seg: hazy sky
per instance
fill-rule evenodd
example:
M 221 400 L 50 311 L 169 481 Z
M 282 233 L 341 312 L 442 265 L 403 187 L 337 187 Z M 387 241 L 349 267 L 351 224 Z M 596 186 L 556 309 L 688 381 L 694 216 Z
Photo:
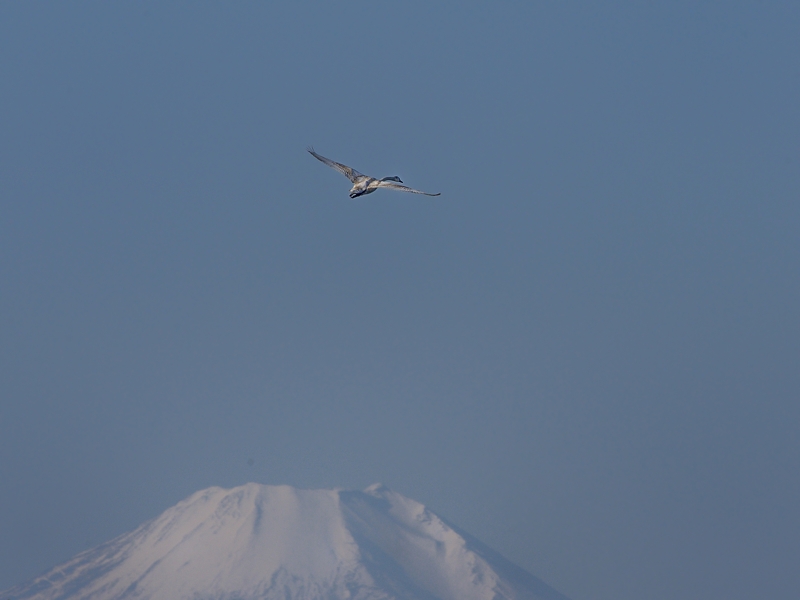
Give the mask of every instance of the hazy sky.
M 552 2 L 2 3 L 0 15 L 0 589 L 5 589 L 142 523 L 198 489 L 255 482 L 310 487 L 362 488 L 379 480 L 456 523 L 575 600 L 786 599 L 800 596 L 800 4 L 795 2 Z M 311 143 L 322 154 L 376 176 L 399 175 L 407 185 L 443 194 L 435 198 L 384 191 L 350 201 L 348 180 L 305 153 Z

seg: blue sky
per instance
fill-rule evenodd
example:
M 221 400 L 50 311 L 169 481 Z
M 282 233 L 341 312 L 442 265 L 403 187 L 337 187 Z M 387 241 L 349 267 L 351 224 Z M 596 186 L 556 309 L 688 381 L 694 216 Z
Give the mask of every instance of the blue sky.
M 0 6 L 0 556 L 0 590 L 19 583 L 85 549 L 135 527 L 201 487 L 261 483 L 360 489 L 378 480 L 430 507 L 574 599 L 787 598 L 797 596 L 800 524 L 800 167 L 800 8 L 789 2 L 582 3 L 564 0 L 526 3 L 234 3 L 7 3 Z M 383 191 L 352 201 L 347 180 L 307 155 L 306 146 L 374 176 L 398 175 L 410 186 L 443 194 L 437 199 Z

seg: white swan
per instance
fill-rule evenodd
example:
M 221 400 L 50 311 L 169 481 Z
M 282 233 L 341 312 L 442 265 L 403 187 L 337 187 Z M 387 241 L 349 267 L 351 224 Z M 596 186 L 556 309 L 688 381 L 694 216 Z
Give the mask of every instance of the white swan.
M 402 184 L 400 178 L 396 176 L 377 179 L 363 174 L 350 167 L 331 160 L 316 153 L 312 147 L 308 147 L 308 152 L 316 158 L 327 165 L 335 169 L 347 177 L 354 184 L 349 193 L 350 198 L 354 198 L 371 193 L 382 187 L 392 189 L 418 194 L 422 194 L 430 196 L 439 196 L 440 193 L 432 194 L 414 189 Z

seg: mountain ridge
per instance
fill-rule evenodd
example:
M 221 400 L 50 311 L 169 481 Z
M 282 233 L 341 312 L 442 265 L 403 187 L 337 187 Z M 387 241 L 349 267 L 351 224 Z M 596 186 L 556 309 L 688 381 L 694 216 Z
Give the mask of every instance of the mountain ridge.
M 272 486 L 250 483 L 231 489 L 216 487 L 200 490 L 134 530 L 80 554 L 36 578 L 0 593 L 0 600 L 177 600 L 181 599 L 204 600 L 569 600 L 557 591 L 415 501 L 376 483 L 363 490 L 301 490 L 287 486 Z

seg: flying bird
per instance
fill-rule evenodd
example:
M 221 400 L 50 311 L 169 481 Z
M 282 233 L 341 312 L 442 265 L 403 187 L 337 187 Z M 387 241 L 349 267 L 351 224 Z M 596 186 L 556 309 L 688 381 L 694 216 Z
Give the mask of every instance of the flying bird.
M 351 199 L 374 192 L 379 188 L 387 188 L 401 191 L 430 196 L 439 196 L 440 193 L 433 194 L 414 189 L 403 184 L 400 178 L 396 176 L 386 177 L 379 179 L 365 175 L 352 168 L 324 157 L 315 152 L 313 148 L 309 147 L 308 152 L 325 164 L 345 175 L 353 184 L 349 194 Z

